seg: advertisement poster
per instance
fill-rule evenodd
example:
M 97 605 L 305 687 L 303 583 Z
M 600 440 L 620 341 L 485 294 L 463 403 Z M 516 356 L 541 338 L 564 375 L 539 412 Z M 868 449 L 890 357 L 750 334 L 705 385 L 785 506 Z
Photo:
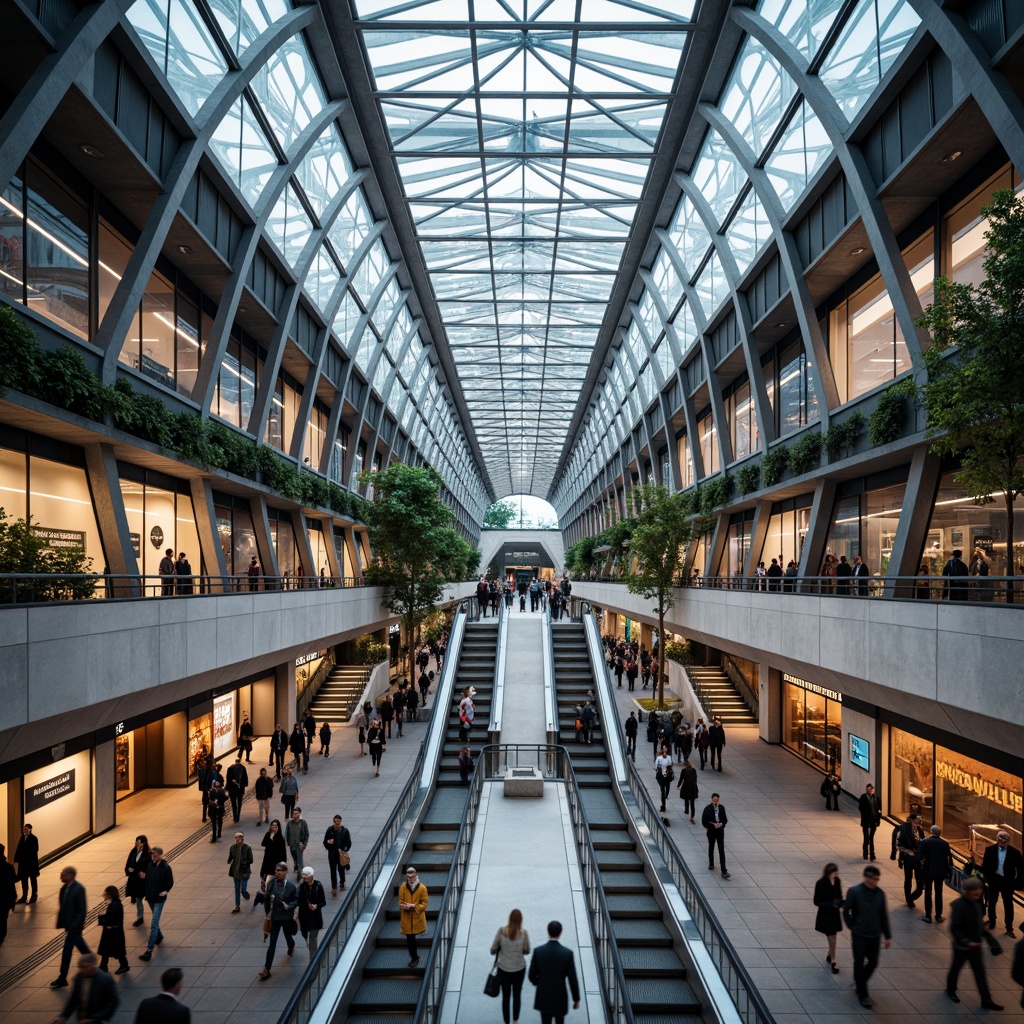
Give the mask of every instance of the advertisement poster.
M 88 750 L 57 761 L 24 777 L 24 803 L 25 821 L 32 824 L 40 843 L 40 856 L 45 857 L 50 853 L 89 833 L 91 829 L 91 755 Z
M 236 745 L 234 716 L 235 694 L 231 693 L 214 699 L 213 714 L 213 751 L 215 757 L 220 757 Z
M 212 751 L 212 740 L 213 718 L 212 714 L 205 714 L 189 722 L 188 743 L 188 771 L 190 777 L 194 777 L 203 761 Z

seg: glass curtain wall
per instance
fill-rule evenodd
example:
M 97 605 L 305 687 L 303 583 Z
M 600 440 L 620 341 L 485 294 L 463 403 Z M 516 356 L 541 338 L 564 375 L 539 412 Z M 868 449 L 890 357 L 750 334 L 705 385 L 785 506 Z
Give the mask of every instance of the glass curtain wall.
M 766 567 L 770 565 L 772 558 L 777 559 L 784 571 L 791 559 L 799 565 L 809 524 L 813 493 L 780 502 L 773 503 L 764 544 L 758 560 L 765 562 Z
M 825 773 L 830 771 L 841 777 L 842 765 L 842 695 L 784 673 L 783 681 L 782 724 L 782 743 Z
M 172 549 L 175 558 L 184 551 L 195 575 L 202 573 L 202 561 L 197 530 L 190 495 L 176 492 L 175 482 L 144 471 L 119 478 L 133 547 L 142 575 L 157 575 L 166 548 Z
M 840 487 L 833 510 L 833 517 L 826 550 L 837 558 L 844 555 L 851 564 L 858 554 L 867 566 L 870 576 L 884 575 L 888 572 L 889 562 L 903 504 L 907 471 L 905 467 L 894 475 L 901 478 L 882 486 L 863 488 L 863 481 L 851 481 Z

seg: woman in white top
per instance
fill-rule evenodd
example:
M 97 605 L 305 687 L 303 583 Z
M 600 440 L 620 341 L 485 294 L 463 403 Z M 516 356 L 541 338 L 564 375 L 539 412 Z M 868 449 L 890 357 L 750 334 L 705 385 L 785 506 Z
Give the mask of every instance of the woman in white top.
M 507 925 L 499 929 L 492 944 L 491 953 L 497 955 L 498 975 L 501 987 L 503 1020 L 505 1024 L 510 1024 L 510 993 L 512 997 L 512 1020 L 518 1021 L 521 1009 L 521 993 L 526 971 L 526 956 L 531 950 L 528 934 L 522 926 L 522 912 L 518 909 L 512 909 Z
M 661 798 L 661 811 L 666 812 L 666 801 L 670 791 L 673 778 L 672 760 L 667 746 L 663 745 L 659 756 L 655 758 L 656 779 L 660 788 Z

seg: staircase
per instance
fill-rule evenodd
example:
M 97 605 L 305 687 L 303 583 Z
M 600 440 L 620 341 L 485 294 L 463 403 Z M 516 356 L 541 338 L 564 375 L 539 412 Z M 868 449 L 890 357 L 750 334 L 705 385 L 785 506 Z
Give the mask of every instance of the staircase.
M 614 793 L 601 723 L 593 731 L 589 745 L 575 744 L 576 705 L 584 702 L 594 685 L 586 644 L 584 626 L 579 623 L 552 623 L 552 633 L 560 741 L 568 749 L 579 786 L 612 923 L 613 935 L 623 968 L 628 996 L 637 1024 L 701 1024 L 701 1001 L 686 979 L 687 970 L 674 949 L 672 936 L 663 922 L 663 908 L 653 895 L 653 889 Z
M 317 722 L 346 723 L 348 722 L 366 686 L 371 670 L 369 666 L 335 666 L 320 686 L 314 698 L 311 709 Z
M 757 725 L 758 721 L 724 670 L 715 666 L 690 666 L 686 669 L 698 698 L 711 716 L 719 716 L 724 726 L 733 725 Z
M 497 620 L 493 618 L 482 623 L 467 623 L 458 662 L 455 689 L 450 707 L 440 710 L 444 717 L 445 740 L 436 788 L 412 845 L 409 862 L 415 866 L 431 897 L 427 912 L 427 932 L 416 939 L 423 962 L 437 929 L 438 907 L 452 868 L 456 841 L 465 814 L 469 788 L 460 784 L 456 759 L 460 749 L 458 703 L 466 686 L 476 687 L 474 721 L 468 742 L 476 757 L 487 739 L 497 646 Z M 406 865 L 396 865 L 386 917 L 373 940 L 373 946 L 348 1004 L 334 1020 L 348 1024 L 408 1024 L 414 1016 L 424 982 L 423 964 L 410 968 L 405 936 L 401 935 L 397 893 Z M 434 696 L 427 697 L 427 706 L 432 707 Z

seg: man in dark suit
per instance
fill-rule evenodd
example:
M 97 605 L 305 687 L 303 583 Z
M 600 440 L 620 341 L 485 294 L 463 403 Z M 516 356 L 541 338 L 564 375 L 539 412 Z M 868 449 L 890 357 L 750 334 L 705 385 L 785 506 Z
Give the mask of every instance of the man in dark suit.
M 941 838 L 941 829 L 937 824 L 930 827 L 930 835 L 918 845 L 918 855 L 924 890 L 925 915 L 921 919 L 927 923 L 932 922 L 932 913 L 933 891 L 936 915 L 935 920 L 942 923 L 943 897 L 944 883 L 951 877 L 953 866 L 952 852 L 949 843 Z
M 110 1021 L 119 1004 L 118 989 L 112 977 L 98 967 L 99 958 L 96 954 L 88 953 L 80 957 L 78 963 L 78 971 L 74 979 L 72 990 L 60 1014 L 54 1019 L 53 1024 L 64 1024 L 77 1010 L 79 1021 L 93 1023 Z
M 983 857 L 981 867 L 986 887 L 988 914 L 988 928 L 993 929 L 996 923 L 996 908 L 1001 896 L 1004 910 L 1005 934 L 1013 939 L 1017 936 L 1013 929 L 1014 909 L 1014 890 L 1024 887 L 1024 861 L 1020 851 L 1009 845 L 1010 835 L 1002 830 L 997 833 L 997 843 L 987 848 Z
M 1003 1006 L 994 1002 L 986 980 L 982 955 L 982 944 L 987 941 L 994 954 L 1002 951 L 985 926 L 982 903 L 982 881 L 974 877 L 968 877 L 963 884 L 963 895 L 953 902 L 951 910 L 950 932 L 953 943 L 953 960 L 947 976 L 945 992 L 948 998 L 957 1004 L 961 1001 L 956 991 L 960 971 L 965 963 L 970 964 L 982 1001 L 982 1008 L 997 1011 L 1003 1010 Z
M 568 999 L 565 986 L 567 980 L 572 994 L 573 1009 L 579 1009 L 580 991 L 572 951 L 562 946 L 558 940 L 563 929 L 559 921 L 551 921 L 547 927 L 549 941 L 533 951 L 528 974 L 530 982 L 536 986 L 534 1008 L 540 1012 L 542 1024 L 562 1024 L 568 1009 Z
M 60 874 L 62 887 L 59 893 L 59 908 L 57 922 L 57 927 L 63 929 L 65 933 L 59 977 L 49 984 L 51 988 L 67 987 L 69 983 L 67 977 L 70 966 L 72 950 L 76 948 L 85 956 L 91 952 L 82 935 L 86 921 L 86 890 L 76 879 L 77 873 L 75 867 L 65 867 Z
M 285 756 L 288 752 L 289 736 L 283 729 L 282 725 L 278 723 L 270 738 L 270 758 L 268 765 L 275 765 L 275 778 L 280 780 Z
M 876 831 L 880 824 L 881 816 L 880 801 L 875 793 L 874 786 L 870 783 L 865 786 L 865 791 L 859 798 L 858 806 L 863 837 L 862 855 L 865 860 L 875 861 L 875 853 L 874 840 Z
M 190 1024 L 191 1019 L 190 1010 L 179 1001 L 183 978 L 183 971 L 178 968 L 170 968 L 161 974 L 161 994 L 141 1000 L 136 1013 L 135 1024 Z
M 868 581 L 870 574 L 868 567 L 863 561 L 859 554 L 855 558 L 852 573 L 853 577 L 857 580 L 856 587 L 859 596 L 867 596 L 868 592 Z
M 243 799 L 249 783 L 247 771 L 242 763 L 240 752 L 234 764 L 227 769 L 226 778 L 226 791 L 231 805 L 234 823 L 239 823 L 241 811 Z
M 724 806 L 720 802 L 719 793 L 713 793 L 711 803 L 706 806 L 702 814 L 702 825 L 706 829 L 708 840 L 708 848 L 709 870 L 715 870 L 714 857 L 715 847 L 718 846 L 721 873 L 724 878 L 729 878 L 731 874 L 727 871 L 724 847 L 724 829 L 728 822 L 727 815 Z

